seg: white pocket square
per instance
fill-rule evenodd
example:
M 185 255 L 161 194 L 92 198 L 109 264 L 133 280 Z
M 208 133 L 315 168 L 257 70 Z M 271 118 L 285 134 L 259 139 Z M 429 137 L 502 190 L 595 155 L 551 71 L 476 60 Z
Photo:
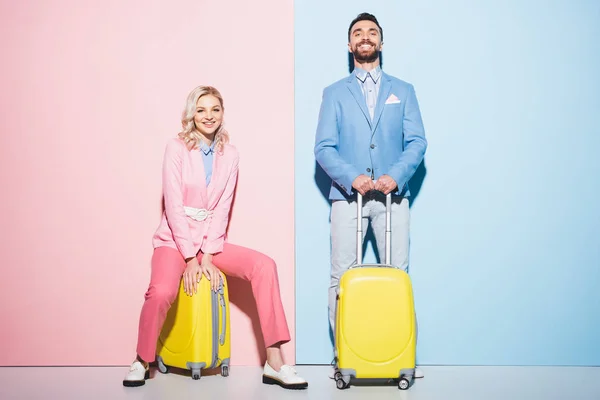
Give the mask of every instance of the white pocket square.
M 394 94 L 391 94 L 386 101 L 385 104 L 397 104 L 401 102 Z

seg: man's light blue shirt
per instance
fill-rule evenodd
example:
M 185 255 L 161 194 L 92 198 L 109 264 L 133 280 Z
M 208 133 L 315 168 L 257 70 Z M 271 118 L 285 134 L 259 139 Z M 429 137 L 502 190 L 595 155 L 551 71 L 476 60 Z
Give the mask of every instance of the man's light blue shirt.
M 381 71 L 381 67 L 379 66 L 368 72 L 361 68 L 355 68 L 354 72 L 359 82 L 359 85 L 365 98 L 366 104 L 372 121 L 374 117 L 374 111 L 376 107 L 378 92 L 379 94 Z

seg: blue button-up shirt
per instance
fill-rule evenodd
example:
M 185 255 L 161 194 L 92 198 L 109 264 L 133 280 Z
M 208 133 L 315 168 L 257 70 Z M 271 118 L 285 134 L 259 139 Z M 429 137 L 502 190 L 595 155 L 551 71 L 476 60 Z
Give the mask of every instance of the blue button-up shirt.
M 376 106 L 378 93 L 380 87 L 381 67 L 377 66 L 377 67 L 368 72 L 360 68 L 355 68 L 355 73 L 362 91 L 365 98 L 366 103 L 372 121 L 374 117 L 374 111 Z
M 200 144 L 200 151 L 202 154 L 204 168 L 205 172 L 206 180 L 206 186 L 208 186 L 211 180 L 213 167 L 214 150 L 215 142 L 213 142 L 209 147 L 205 142 L 201 141 Z

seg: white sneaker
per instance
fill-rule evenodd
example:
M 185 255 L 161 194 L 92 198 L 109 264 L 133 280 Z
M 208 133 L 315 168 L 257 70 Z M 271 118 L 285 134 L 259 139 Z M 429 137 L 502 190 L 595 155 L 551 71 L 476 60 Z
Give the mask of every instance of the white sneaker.
M 264 368 L 263 375 L 263 384 L 278 385 L 287 389 L 304 389 L 308 387 L 307 381 L 299 376 L 294 368 L 288 365 L 284 365 L 281 367 L 279 372 L 275 371 L 266 361 Z
M 129 387 L 135 387 L 144 385 L 146 379 L 149 379 L 149 369 L 146 369 L 140 361 L 137 360 L 132 363 L 129 372 L 123 381 L 123 385 Z
M 414 378 L 417 379 L 425 377 L 423 372 L 420 368 L 416 367 L 414 373 Z

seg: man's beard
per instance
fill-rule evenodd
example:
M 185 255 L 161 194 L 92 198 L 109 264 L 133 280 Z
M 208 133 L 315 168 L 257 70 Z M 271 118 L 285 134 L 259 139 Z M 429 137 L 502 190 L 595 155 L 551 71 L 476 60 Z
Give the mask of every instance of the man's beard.
M 353 52 L 354 58 L 360 63 L 371 63 L 377 60 L 379 56 L 379 52 L 374 43 L 368 41 L 364 41 L 359 43 L 354 47 Z M 363 52 L 361 55 L 359 48 L 362 44 L 368 44 L 373 46 L 372 50 L 367 53 Z

